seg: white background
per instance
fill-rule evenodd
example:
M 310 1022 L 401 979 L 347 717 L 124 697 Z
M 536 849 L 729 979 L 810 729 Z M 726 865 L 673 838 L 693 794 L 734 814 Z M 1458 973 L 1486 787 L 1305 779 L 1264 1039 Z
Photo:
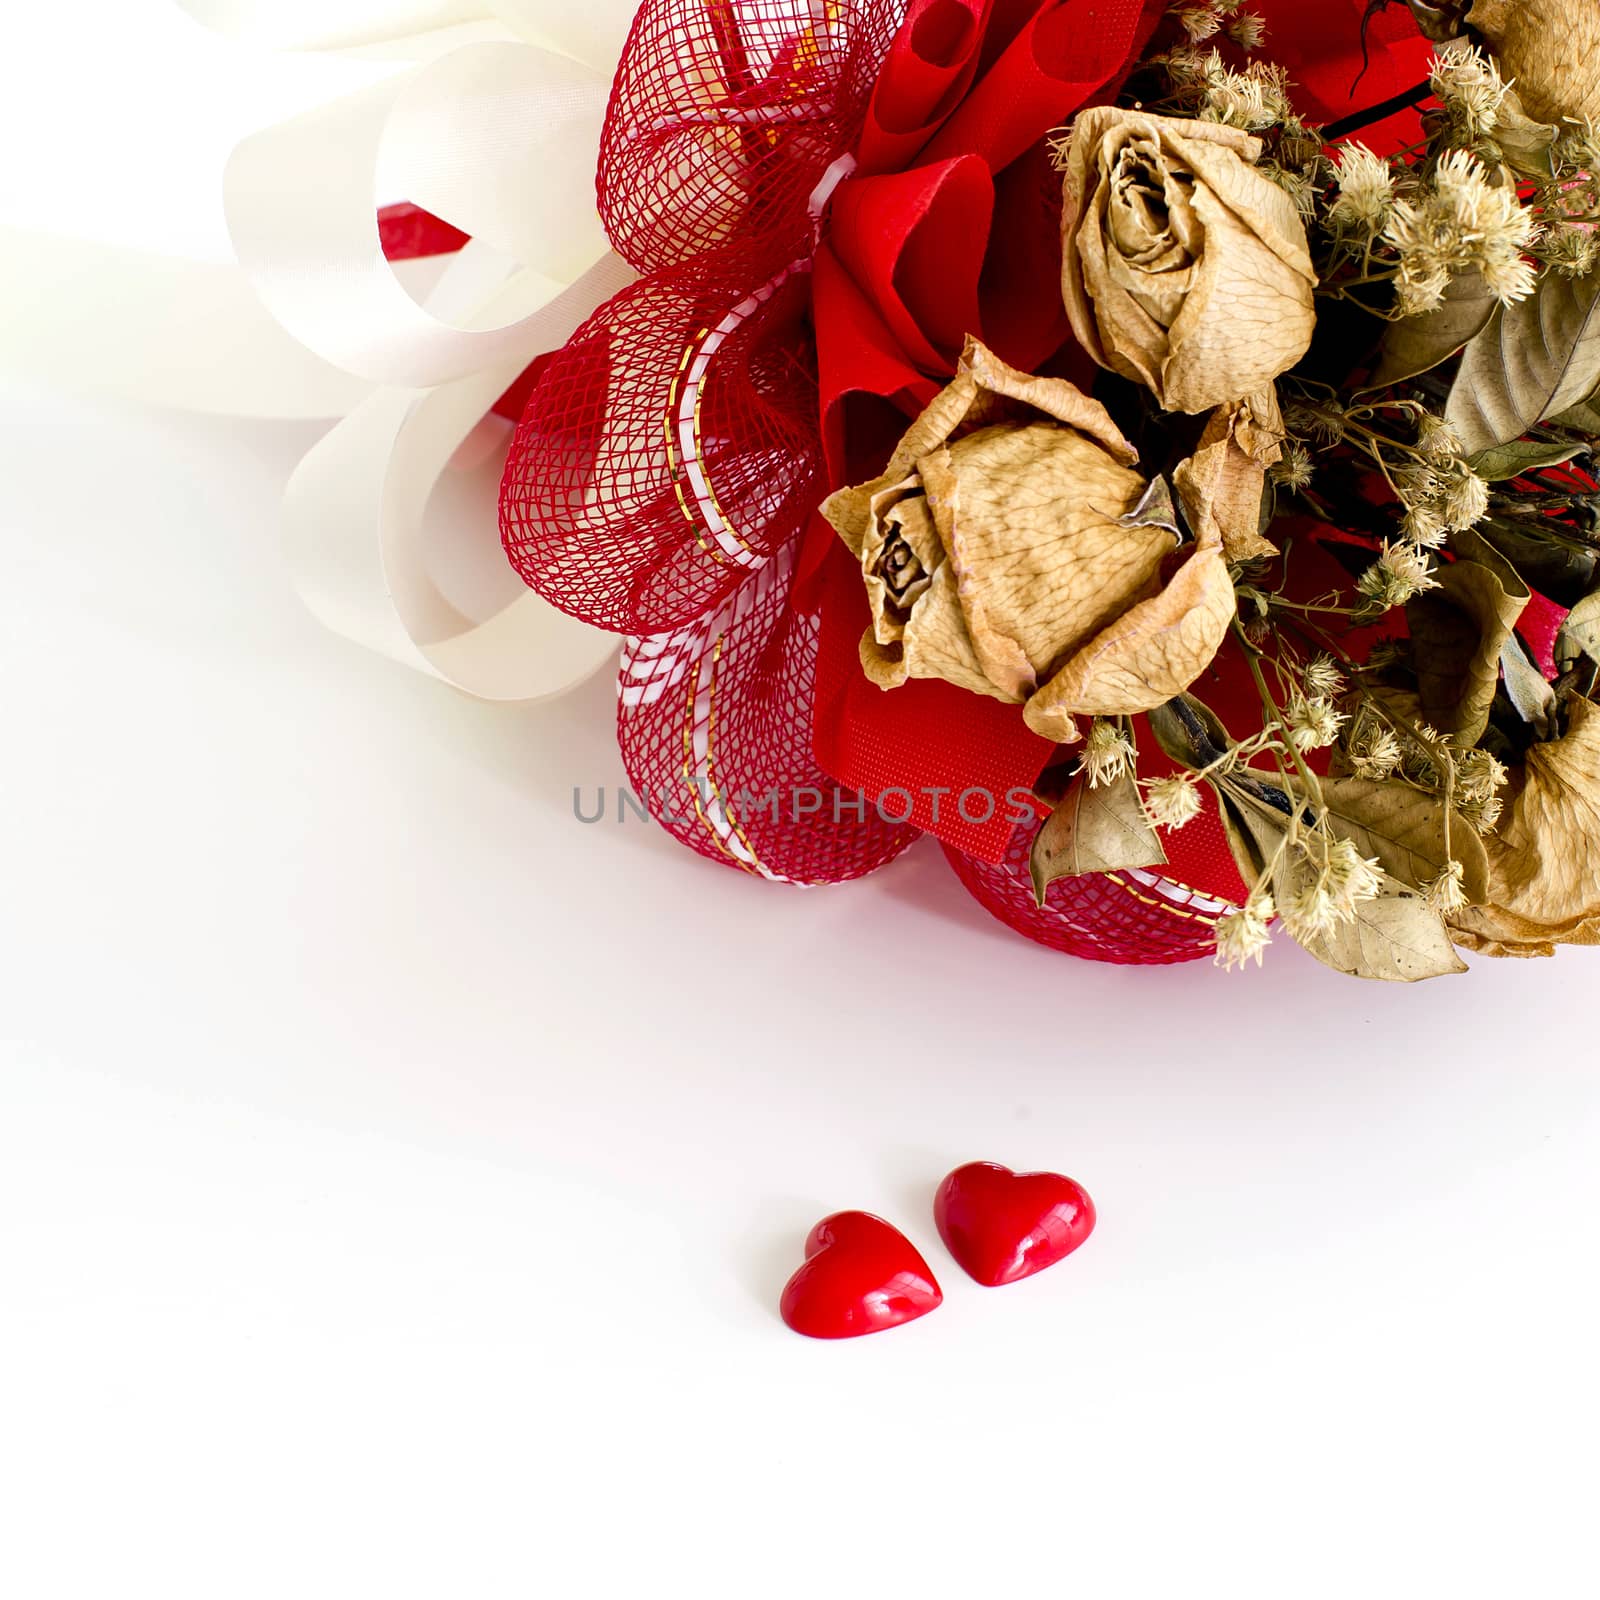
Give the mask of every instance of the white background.
M 293 599 L 276 550 L 275 495 L 313 430 L 151 415 L 13 385 L 0 396 L 0 1582 L 7 1600 L 570 1597 L 1047 1594 L 1122 1597 L 1592 1596 L 1595 1590 L 1600 1085 L 1591 1019 L 1600 959 L 1586 950 L 1407 991 L 1342 982 L 1282 945 L 1261 974 L 1103 969 L 1037 951 L 987 921 L 928 846 L 863 886 L 801 895 L 722 873 L 642 826 L 580 827 L 571 788 L 620 782 L 604 676 L 554 706 L 480 706 L 321 633 Z M 154 0 L 44 7 L 5 56 L 3 219 L 221 254 L 214 180 L 233 136 L 359 78 L 360 68 L 256 59 L 208 40 Z M 936 1244 L 928 1201 L 946 1169 L 972 1158 L 1066 1169 L 1092 1189 L 1102 1224 L 1083 1252 L 1039 1279 L 996 1292 L 968 1284 Z M 937 1314 L 885 1336 L 828 1346 L 789 1335 L 774 1306 L 812 1221 L 845 1205 L 881 1211 L 925 1248 L 948 1293 Z

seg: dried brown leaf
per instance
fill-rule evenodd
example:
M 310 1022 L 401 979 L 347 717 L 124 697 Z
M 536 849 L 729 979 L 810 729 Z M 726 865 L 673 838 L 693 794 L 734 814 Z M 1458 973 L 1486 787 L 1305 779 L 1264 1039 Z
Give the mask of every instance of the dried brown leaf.
M 1527 114 L 1548 122 L 1588 118 L 1600 121 L 1600 0 L 1474 0 L 1466 20 L 1481 34 L 1497 58 L 1504 78 L 1513 82 Z
M 1494 447 L 1471 456 L 1467 463 L 1478 476 L 1490 482 L 1504 481 L 1568 461 L 1583 451 L 1582 445 L 1543 442 L 1535 440 L 1515 440 L 1508 444 Z
M 1456 954 L 1442 916 L 1418 896 L 1387 892 L 1356 905 L 1354 918 L 1321 937 L 1304 941 L 1304 948 L 1320 962 L 1347 975 L 1382 981 L 1414 983 L 1434 977 L 1464 973 L 1468 969 Z
M 1126 772 L 1109 784 L 1094 788 L 1081 775 L 1036 835 L 1029 862 L 1036 898 L 1043 906 L 1048 885 L 1062 877 L 1165 865 L 1168 858 L 1144 810 L 1135 776 Z
M 1460 862 L 1464 870 L 1463 889 L 1473 903 L 1486 900 L 1489 890 L 1489 867 L 1484 845 L 1474 830 L 1458 817 L 1451 816 L 1443 799 L 1396 780 L 1376 781 L 1348 777 L 1322 780 L 1322 790 L 1332 832 L 1351 841 L 1366 859 L 1376 858 L 1386 873 L 1400 884 L 1419 891 L 1447 870 L 1452 859 Z
M 1278 549 L 1259 532 L 1267 468 L 1282 458 L 1283 422 L 1274 389 L 1213 411 L 1193 456 L 1176 468 L 1174 479 L 1187 522 L 1203 543 L 1212 525 L 1220 537 L 1224 556 L 1230 562 L 1239 563 L 1276 556 Z
M 1561 637 L 1574 648 L 1588 655 L 1594 661 L 1600 664 L 1600 591 L 1585 596 L 1569 612 L 1561 628 Z
M 1468 456 L 1516 440 L 1544 419 L 1563 413 L 1591 396 L 1600 382 L 1600 271 L 1576 280 L 1558 272 L 1545 272 L 1530 298 L 1496 308 L 1487 324 L 1466 347 L 1444 411 Z
M 1236 743 L 1211 708 L 1195 697 L 1186 693 L 1180 694 L 1148 713 L 1148 725 L 1166 755 L 1173 761 L 1195 772 L 1214 766 Z
M 1291 819 L 1293 800 L 1279 785 L 1248 771 L 1237 771 L 1210 782 L 1217 797 L 1226 837 L 1243 881 L 1253 889 L 1269 871 L 1282 875 L 1286 853 L 1282 847 Z
M 1454 735 L 1463 747 L 1475 744 L 1485 729 L 1498 682 L 1501 651 L 1530 599 L 1526 586 L 1478 561 L 1459 561 L 1437 570 L 1438 587 L 1415 597 L 1406 606 L 1422 708 L 1427 721 L 1440 731 Z
M 1600 706 L 1575 696 L 1567 701 L 1568 730 L 1563 738 L 1531 747 L 1521 772 L 1514 773 L 1505 811 L 1496 833 L 1485 841 L 1490 865 L 1489 903 L 1457 914 L 1450 921 L 1460 944 L 1488 955 L 1553 955 L 1556 944 L 1600 944 Z
M 1423 374 L 1451 357 L 1484 329 L 1499 302 L 1476 269 L 1453 276 L 1444 292 L 1442 303 L 1434 310 L 1395 321 L 1388 326 L 1369 388 L 1384 388 Z

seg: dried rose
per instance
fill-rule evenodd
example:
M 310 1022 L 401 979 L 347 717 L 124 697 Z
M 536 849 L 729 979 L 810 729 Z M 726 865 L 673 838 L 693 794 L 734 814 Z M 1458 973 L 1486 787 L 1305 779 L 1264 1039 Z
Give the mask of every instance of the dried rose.
M 1137 455 L 1100 405 L 1064 380 L 1024 376 L 970 340 L 956 377 L 912 426 L 879 479 L 832 495 L 822 510 L 860 562 L 873 618 L 860 644 L 863 667 L 880 687 L 893 689 L 912 677 L 937 678 L 1013 703 L 1023 702 L 1030 727 L 1063 743 L 1078 738 L 1073 715 L 1131 713 L 1163 702 L 1198 676 L 1214 655 L 1233 610 L 1232 591 L 1214 524 L 1164 589 L 1160 569 L 1178 544 L 1169 500 L 1132 470 Z
M 1569 722 L 1565 737 L 1532 747 L 1520 772 L 1513 772 L 1506 811 L 1494 835 L 1485 840 L 1490 869 L 1488 903 L 1458 912 L 1448 920 L 1457 944 L 1491 956 L 1553 956 L 1555 944 L 1600 945 L 1600 706 L 1576 696 L 1567 702 Z
M 1233 127 L 1098 106 L 1077 117 L 1066 156 L 1063 293 L 1075 336 L 1100 364 L 1151 389 L 1165 410 L 1196 413 L 1259 393 L 1306 354 L 1314 325 L 1312 292 L 1316 282 L 1303 224 L 1290 197 L 1253 166 L 1263 147 L 1258 139 Z
M 1600 119 L 1600 0 L 1475 0 L 1466 20 L 1483 36 L 1497 59 L 1504 79 L 1513 80 L 1523 108 L 1532 117 L 1555 124 L 1565 120 Z

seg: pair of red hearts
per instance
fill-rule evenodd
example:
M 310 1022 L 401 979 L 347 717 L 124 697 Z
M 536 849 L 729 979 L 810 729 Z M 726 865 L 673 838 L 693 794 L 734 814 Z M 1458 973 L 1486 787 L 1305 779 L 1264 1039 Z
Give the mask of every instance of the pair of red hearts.
M 996 1286 L 1020 1281 L 1058 1262 L 1081 1245 L 1095 1226 L 1096 1214 L 1088 1194 L 1074 1180 L 1052 1172 L 1017 1173 L 996 1163 L 974 1162 L 950 1172 L 937 1189 L 933 1211 L 940 1236 L 959 1265 L 981 1285 Z M 818 1222 L 806 1241 L 805 1261 L 786 1285 L 780 1304 L 783 1320 L 796 1332 L 822 1340 L 855 1337 L 891 1328 L 924 1315 L 942 1303 L 943 1295 L 926 1261 L 902 1232 L 880 1218 L 862 1211 L 841 1211 Z

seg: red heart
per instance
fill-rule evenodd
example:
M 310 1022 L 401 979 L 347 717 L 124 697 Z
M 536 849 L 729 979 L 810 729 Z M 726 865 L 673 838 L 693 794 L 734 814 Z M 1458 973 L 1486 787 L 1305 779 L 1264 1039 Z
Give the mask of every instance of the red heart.
M 808 1337 L 831 1339 L 854 1337 L 881 1331 L 915 1319 L 939 1306 L 943 1297 L 930 1268 L 905 1235 L 882 1219 L 861 1211 L 842 1211 L 826 1217 L 812 1229 L 805 1246 L 806 1260 L 785 1286 L 779 1308 L 788 1327 Z
M 1094 1206 L 1085 1190 L 1070 1178 L 1051 1172 L 1017 1173 L 997 1163 L 975 1162 L 956 1169 L 945 1178 L 936 1193 L 934 1209 L 937 1228 L 951 1254 L 969 1275 L 985 1287 L 1013 1283 L 1046 1269 L 1077 1249 L 1088 1237 L 1097 1221 Z

